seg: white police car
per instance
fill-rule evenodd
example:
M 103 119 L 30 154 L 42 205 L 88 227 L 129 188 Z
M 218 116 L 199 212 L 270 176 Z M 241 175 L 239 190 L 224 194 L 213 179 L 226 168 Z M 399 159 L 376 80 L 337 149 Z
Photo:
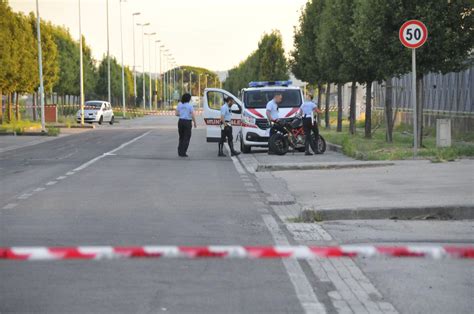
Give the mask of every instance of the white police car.
M 250 82 L 249 87 L 241 90 L 241 100 L 224 89 L 209 88 L 204 91 L 204 119 L 207 126 L 207 142 L 218 142 L 220 138 L 220 109 L 226 97 L 232 97 L 236 103 L 243 107 L 241 112 L 237 105 L 232 108 L 233 115 L 232 120 L 232 124 L 234 128 L 234 134 L 240 134 L 240 144 L 242 153 L 249 153 L 252 147 L 268 147 L 268 143 L 270 126 L 266 116 L 266 105 L 273 98 L 276 93 L 281 93 L 283 96 L 283 100 L 279 107 L 279 114 L 280 118 L 289 118 L 295 116 L 304 100 L 302 91 L 299 87 L 291 86 L 292 81 L 277 81 L 271 82 L 266 81 L 262 82 Z
M 114 114 L 110 103 L 103 101 L 93 100 L 95 101 L 87 101 L 84 106 L 84 122 L 91 123 L 96 122 L 101 125 L 103 122 L 108 122 L 111 126 L 114 122 Z M 78 110 L 76 117 L 77 122 L 80 123 L 81 121 L 81 110 Z

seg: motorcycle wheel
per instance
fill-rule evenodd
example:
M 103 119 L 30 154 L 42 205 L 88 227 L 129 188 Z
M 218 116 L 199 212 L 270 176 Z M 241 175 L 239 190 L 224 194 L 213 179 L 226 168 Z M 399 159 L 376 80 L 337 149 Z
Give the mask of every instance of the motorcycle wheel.
M 320 135 L 319 134 L 319 138 L 316 142 L 315 135 L 313 133 L 313 139 L 316 143 L 317 145 L 317 150 L 319 151 L 314 153 L 319 153 L 321 154 L 325 152 L 326 150 L 326 142 L 324 138 Z
M 286 139 L 280 134 L 275 133 L 271 136 L 269 140 L 269 149 L 277 155 L 284 155 L 288 152 L 289 146 L 289 145 Z

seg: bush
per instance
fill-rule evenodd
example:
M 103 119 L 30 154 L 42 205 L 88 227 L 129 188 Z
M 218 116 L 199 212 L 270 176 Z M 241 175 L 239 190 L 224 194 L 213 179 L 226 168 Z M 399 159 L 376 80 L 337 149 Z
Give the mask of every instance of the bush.
M 47 135 L 50 136 L 58 136 L 60 133 L 60 129 L 56 127 L 48 127 L 47 130 Z

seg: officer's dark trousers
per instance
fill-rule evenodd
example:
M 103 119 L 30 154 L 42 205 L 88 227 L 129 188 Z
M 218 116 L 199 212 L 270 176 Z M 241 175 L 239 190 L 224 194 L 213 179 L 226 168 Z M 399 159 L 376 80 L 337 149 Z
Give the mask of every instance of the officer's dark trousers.
M 190 140 L 192 132 L 192 122 L 191 120 L 179 119 L 178 124 L 179 141 L 178 148 L 178 155 L 180 156 L 184 156 L 186 155 Z
M 230 126 L 225 126 L 224 129 L 221 130 L 221 136 L 219 144 L 224 144 L 226 139 L 227 138 L 229 145 L 229 146 L 233 146 L 233 136 L 232 127 Z
M 309 153 L 309 148 L 311 145 L 311 149 L 315 152 L 313 153 L 317 153 L 317 148 L 316 144 L 313 140 L 312 135 L 312 131 L 316 131 L 316 140 L 319 136 L 319 133 L 317 127 L 315 128 L 316 130 L 313 129 L 312 120 L 310 117 L 308 118 L 303 118 L 303 127 L 305 135 L 305 151 Z

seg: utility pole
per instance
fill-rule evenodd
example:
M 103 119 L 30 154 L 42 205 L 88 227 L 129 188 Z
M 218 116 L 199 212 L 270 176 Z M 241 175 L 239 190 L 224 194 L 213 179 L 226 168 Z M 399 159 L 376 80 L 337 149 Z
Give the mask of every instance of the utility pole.
M 144 43 L 144 27 L 150 25 L 150 23 L 141 24 L 137 23 L 138 26 L 142 26 L 142 72 L 142 82 L 143 92 L 142 96 L 143 104 L 143 111 L 147 110 L 146 109 L 146 99 L 145 80 L 145 62 Z
M 154 32 L 152 33 L 146 33 L 144 34 L 148 36 L 149 48 L 149 109 L 151 112 L 152 108 L 152 92 L 151 87 L 152 89 L 151 76 L 151 36 L 155 35 L 156 33 Z
M 119 0 L 120 8 L 120 26 L 121 46 L 121 66 L 122 86 L 122 111 L 123 117 L 126 117 L 126 113 L 125 96 L 125 84 L 124 71 L 123 52 L 123 40 L 122 21 L 122 0 Z
M 83 57 L 82 40 L 81 19 L 81 0 L 78 0 L 79 26 L 79 34 L 80 34 L 79 38 L 80 58 L 80 99 L 81 119 L 81 125 L 84 125 L 84 94 L 83 63 Z
M 192 96 L 192 76 L 193 72 L 191 71 L 190 70 L 189 77 L 189 92 Z
M 135 16 L 140 15 L 140 12 L 137 12 L 132 14 L 132 19 L 133 27 L 132 25 L 133 35 L 133 69 L 134 89 L 134 104 L 136 108 L 137 102 L 137 93 L 136 74 L 136 63 L 135 54 L 136 50 L 135 43 L 135 22 L 134 20 Z
M 106 0 L 106 12 L 107 32 L 107 72 L 108 92 L 108 102 L 111 103 L 111 86 L 110 67 L 110 62 L 109 43 L 109 11 L 108 0 Z
M 43 75 L 42 56 L 41 35 L 40 24 L 40 20 L 39 7 L 38 0 L 36 0 L 37 22 L 37 30 L 38 52 L 39 74 L 40 87 L 39 88 L 40 99 L 41 113 L 41 126 L 42 132 L 46 132 L 45 123 L 44 92 Z M 1 98 L 0 101 L 0 110 L 2 110 L 1 105 Z M 36 102 L 35 105 L 36 107 Z

